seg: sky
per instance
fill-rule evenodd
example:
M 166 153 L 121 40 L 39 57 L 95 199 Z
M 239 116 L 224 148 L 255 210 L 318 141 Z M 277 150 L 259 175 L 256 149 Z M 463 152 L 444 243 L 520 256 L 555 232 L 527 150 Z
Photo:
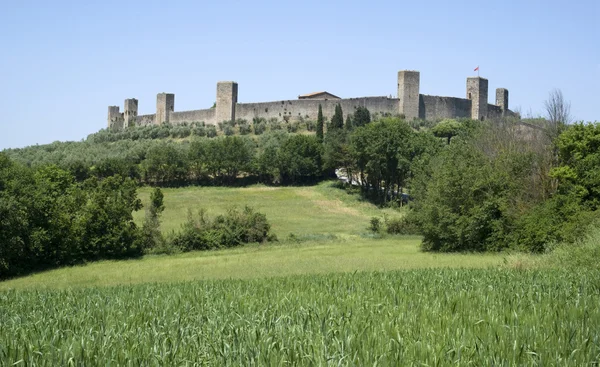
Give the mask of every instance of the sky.
M 108 105 L 123 105 L 125 98 L 138 98 L 140 114 L 155 114 L 156 93 L 175 93 L 175 111 L 209 108 L 216 99 L 216 82 L 231 79 L 239 84 L 238 102 L 258 102 L 293 99 L 301 94 L 325 90 L 344 98 L 368 96 L 396 96 L 398 70 L 420 70 L 420 93 L 465 98 L 466 77 L 476 75 L 473 68 L 480 66 L 480 76 L 489 79 L 489 102 L 494 103 L 495 89 L 500 87 L 509 89 L 509 107 L 525 116 L 544 115 L 543 105 L 551 90 L 558 88 L 571 104 L 571 113 L 576 120 L 600 121 L 600 0 L 412 1 L 329 1 L 323 0 L 279 1 L 134 1 L 59 1 L 0 0 L 0 150 L 61 141 L 78 141 L 106 127 Z

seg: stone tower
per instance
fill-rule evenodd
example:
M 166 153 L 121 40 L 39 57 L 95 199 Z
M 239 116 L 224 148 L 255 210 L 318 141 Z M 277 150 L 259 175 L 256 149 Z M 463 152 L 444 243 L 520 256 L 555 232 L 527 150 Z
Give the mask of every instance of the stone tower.
M 412 120 L 419 117 L 419 96 L 420 74 L 418 71 L 412 71 L 404 70 L 398 72 L 398 88 L 399 110 L 399 114 L 404 114 L 407 120 Z
M 500 107 L 502 111 L 503 115 L 508 110 L 509 106 L 509 93 L 507 89 L 503 88 L 497 88 L 496 91 L 496 105 Z
M 108 109 L 107 127 L 110 128 L 118 129 L 122 127 L 122 115 L 121 115 L 119 106 L 109 106 Z
M 236 82 L 228 81 L 217 82 L 216 116 L 215 122 L 217 123 L 225 121 L 235 120 L 235 108 L 237 103 L 238 93 L 238 85 Z
M 126 99 L 124 103 L 124 127 L 134 127 L 136 123 L 136 119 L 138 114 L 138 99 Z
M 155 124 L 158 125 L 169 122 L 170 113 L 174 111 L 174 94 L 164 93 L 157 94 L 156 113 Z
M 488 95 L 488 80 L 484 78 L 478 77 L 467 77 L 467 99 L 472 100 L 471 113 L 471 118 L 475 120 L 483 120 L 487 117 Z

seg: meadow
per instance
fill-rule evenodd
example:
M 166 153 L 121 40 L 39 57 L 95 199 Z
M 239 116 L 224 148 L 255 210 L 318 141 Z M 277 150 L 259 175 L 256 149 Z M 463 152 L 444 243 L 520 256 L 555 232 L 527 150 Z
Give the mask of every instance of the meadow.
M 389 236 L 377 239 L 367 228 L 371 217 L 400 216 L 403 212 L 390 209 L 383 209 L 335 187 L 330 181 L 315 186 L 285 187 L 252 186 L 243 188 L 194 187 L 163 189 L 165 208 L 162 218 L 162 230 L 166 235 L 179 229 L 186 220 L 188 210 L 206 209 L 209 216 L 223 213 L 228 207 L 249 205 L 266 215 L 280 241 L 273 243 L 249 245 L 235 249 L 167 255 L 146 256 L 140 259 L 120 261 L 99 261 L 80 266 L 61 268 L 0 282 L 0 290 L 32 288 L 56 288 L 106 286 L 152 282 L 166 282 L 208 279 L 251 279 L 278 276 L 342 272 L 391 270 L 442 267 L 486 268 L 500 266 L 513 256 L 502 254 L 444 254 L 426 253 L 419 250 L 420 237 L 414 236 Z M 151 189 L 142 187 L 139 197 L 147 204 Z M 135 213 L 135 219 L 141 226 L 144 216 L 144 210 Z
M 0 365 L 341 365 L 407 365 L 430 366 L 459 365 L 558 365 L 573 366 L 592 365 L 600 360 L 600 272 L 588 266 L 575 270 L 534 266 L 537 257 L 499 253 L 473 254 L 424 253 L 419 250 L 420 236 L 375 236 L 367 230 L 370 217 L 401 216 L 403 211 L 381 209 L 326 182 L 315 186 L 281 187 L 252 186 L 239 188 L 199 187 L 164 189 L 165 205 L 162 228 L 165 235 L 177 230 L 186 219 L 188 209 L 205 208 L 210 216 L 221 213 L 233 205 L 249 205 L 266 214 L 280 242 L 248 245 L 235 249 L 151 256 L 125 261 L 103 261 L 42 272 L 0 283 Z M 139 196 L 147 203 L 151 189 L 142 188 Z M 136 222 L 142 223 L 144 212 L 135 213 Z
M 225 187 L 188 187 L 163 189 L 165 210 L 162 216 L 162 230 L 166 234 L 172 231 L 177 231 L 187 218 L 188 210 L 196 211 L 201 208 L 206 209 L 209 216 L 223 213 L 226 209 L 234 206 L 241 207 L 247 205 L 266 215 L 272 226 L 272 230 L 281 240 L 292 234 L 305 239 L 329 237 L 350 238 L 368 232 L 369 220 L 372 216 L 398 216 L 403 214 L 391 209 L 381 209 L 366 201 L 361 200 L 358 195 L 350 195 L 335 186 L 334 181 L 326 181 L 314 186 L 297 186 L 277 187 L 258 185 L 237 188 Z M 139 196 L 145 205 L 149 202 L 151 188 L 145 187 L 139 190 Z M 139 225 L 143 224 L 144 210 L 134 212 L 134 218 Z

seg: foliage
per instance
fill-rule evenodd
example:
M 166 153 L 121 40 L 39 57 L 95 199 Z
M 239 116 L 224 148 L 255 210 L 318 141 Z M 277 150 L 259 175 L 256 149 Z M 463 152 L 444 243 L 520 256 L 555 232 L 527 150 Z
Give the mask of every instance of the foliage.
M 298 183 L 307 180 L 313 180 L 321 176 L 322 165 L 321 160 L 322 152 L 322 147 L 316 137 L 303 135 L 294 135 L 287 138 L 282 144 L 278 154 L 278 166 L 283 182 L 291 182 Z
M 556 179 L 558 184 L 551 197 L 523 216 L 520 225 L 515 233 L 515 242 L 534 251 L 544 251 L 549 244 L 562 242 L 567 243 L 575 243 L 585 235 L 590 225 L 600 219 L 599 207 L 600 203 L 600 143 L 600 126 L 596 124 L 589 124 L 577 123 L 566 129 L 555 141 L 558 154 L 558 165 L 551 170 L 550 176 Z
M 352 118 L 352 126 L 355 127 L 359 127 L 364 126 L 370 123 L 371 122 L 371 118 L 370 111 L 365 107 L 360 106 L 355 109 L 354 114 Z
M 431 129 L 432 133 L 437 137 L 443 138 L 447 139 L 447 144 L 450 144 L 451 138 L 459 134 L 462 130 L 462 126 L 460 122 L 456 120 L 452 119 L 444 119 Z
M 420 233 L 418 226 L 408 217 L 404 216 L 402 217 L 397 217 L 391 218 L 385 217 L 385 226 L 387 234 L 406 235 L 415 235 Z
M 597 224 L 584 231 L 587 234 L 573 243 L 568 242 L 558 244 L 550 248 L 550 252 L 542 258 L 542 263 L 547 266 L 559 268 L 565 268 L 575 272 L 579 272 L 583 270 L 592 270 L 596 271 L 600 270 L 600 264 L 598 260 L 600 257 L 600 229 Z
M 379 233 L 381 230 L 382 225 L 381 223 L 381 219 L 378 217 L 373 217 L 370 219 L 369 226 L 369 230 L 374 233 Z
M 164 248 L 165 240 L 160 229 L 160 216 L 164 209 L 164 196 L 160 188 L 154 188 L 150 196 L 150 204 L 146 210 L 146 213 L 144 223 L 141 229 L 140 238 L 142 248 L 147 252 L 151 252 L 156 249 L 160 248 Z
M 270 226 L 264 214 L 258 213 L 251 208 L 246 206 L 242 212 L 235 208 L 229 209 L 226 214 L 217 216 L 214 220 L 210 220 L 206 215 L 205 210 L 200 210 L 195 217 L 190 211 L 188 214 L 188 221 L 182 226 L 182 230 L 172 239 L 172 245 L 184 251 L 216 249 L 226 247 L 233 247 L 241 245 L 245 243 L 260 242 L 266 241 L 269 236 Z
M 343 113 L 342 109 L 340 104 L 338 103 L 335 107 L 334 115 L 332 117 L 330 123 L 328 127 L 328 131 L 330 130 L 339 129 L 343 129 L 344 126 Z
M 135 183 L 130 179 L 115 175 L 102 180 L 92 177 L 80 183 L 76 182 L 70 173 L 55 166 L 44 166 L 37 169 L 29 169 L 12 163 L 4 154 L 0 155 L 0 278 L 22 274 L 35 270 L 79 263 L 84 261 L 108 258 L 120 258 L 140 255 L 142 250 L 137 243 L 138 231 L 133 221 L 132 212 L 141 208 L 141 202 L 137 199 Z
M 323 141 L 324 137 L 324 120 L 321 103 L 320 105 L 319 103 L 317 120 L 316 133 L 317 138 L 319 141 Z
M 412 130 L 404 121 L 394 118 L 385 118 L 375 122 L 355 129 L 350 137 L 349 150 L 357 178 L 365 194 L 375 198 L 379 201 L 384 202 L 398 199 L 412 174 L 413 162 L 417 161 L 425 150 L 417 146 L 418 143 L 428 141 L 421 139 L 415 139 L 415 134 Z

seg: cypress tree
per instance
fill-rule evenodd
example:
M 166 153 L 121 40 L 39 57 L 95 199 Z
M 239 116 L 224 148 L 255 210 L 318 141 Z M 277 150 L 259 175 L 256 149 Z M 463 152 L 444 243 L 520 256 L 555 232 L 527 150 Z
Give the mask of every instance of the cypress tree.
M 342 129 L 344 125 L 343 114 L 343 112 L 340 104 L 337 104 L 335 108 L 335 112 L 331 120 L 331 124 L 330 125 L 332 129 Z
M 348 113 L 345 125 L 345 129 L 348 130 L 352 130 L 353 126 L 352 116 L 349 114 Z
M 323 141 L 324 135 L 324 120 L 321 103 L 320 105 L 319 103 L 318 111 L 317 124 L 316 133 L 317 139 L 321 142 Z

